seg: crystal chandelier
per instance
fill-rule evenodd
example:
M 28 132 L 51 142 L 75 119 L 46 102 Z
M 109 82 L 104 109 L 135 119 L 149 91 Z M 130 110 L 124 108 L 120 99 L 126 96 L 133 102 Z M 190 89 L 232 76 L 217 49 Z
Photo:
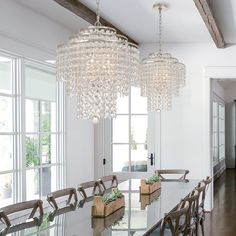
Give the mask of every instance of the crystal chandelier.
M 94 26 L 90 26 L 86 29 L 82 29 L 77 35 L 71 37 L 67 43 L 58 46 L 57 50 L 56 67 L 56 76 L 59 81 L 65 82 L 66 91 L 68 95 L 76 97 L 77 105 L 77 117 L 83 119 L 92 119 L 95 121 L 102 118 L 112 118 L 116 116 L 116 102 L 118 96 L 127 96 L 129 92 L 129 84 L 138 76 L 139 60 L 139 51 L 136 45 L 129 43 L 126 37 L 117 34 L 115 28 L 106 27 L 101 25 L 100 21 L 99 4 L 99 0 L 96 0 L 97 8 L 97 20 Z
M 185 85 L 185 65 L 181 63 L 175 58 L 172 57 L 171 54 L 162 52 L 162 10 L 166 10 L 167 6 L 163 4 L 156 4 L 152 7 L 159 12 L 159 51 L 151 54 L 146 58 L 142 60 L 141 65 L 140 85 L 141 89 L 141 95 L 147 97 L 148 103 L 148 111 L 171 110 L 173 96 L 178 96 L 180 88 Z

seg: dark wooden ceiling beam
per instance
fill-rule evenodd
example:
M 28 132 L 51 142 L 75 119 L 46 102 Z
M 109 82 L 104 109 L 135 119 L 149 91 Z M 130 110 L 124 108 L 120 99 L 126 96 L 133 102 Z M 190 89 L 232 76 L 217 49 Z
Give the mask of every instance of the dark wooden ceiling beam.
M 209 4 L 209 1 L 207 0 L 193 0 L 204 22 L 217 48 L 225 48 L 226 45 L 222 34 L 219 28 L 212 12 L 212 10 Z
M 78 0 L 53 0 L 68 10 L 72 12 L 83 19 L 89 23 L 93 25 L 95 23 L 96 19 L 96 13 L 83 4 Z M 116 29 L 118 34 L 120 34 L 126 36 L 130 42 L 135 44 L 138 45 L 138 43 L 113 25 L 104 19 L 105 18 L 100 17 L 100 21 L 103 26 L 111 27 Z

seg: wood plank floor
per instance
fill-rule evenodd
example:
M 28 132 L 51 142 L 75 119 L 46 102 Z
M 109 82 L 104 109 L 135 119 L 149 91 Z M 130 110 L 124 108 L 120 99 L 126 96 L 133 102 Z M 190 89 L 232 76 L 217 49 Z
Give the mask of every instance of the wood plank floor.
M 215 181 L 214 188 L 215 197 L 214 198 L 214 208 L 212 212 L 208 214 L 205 223 L 205 236 L 236 236 L 236 173 L 235 169 L 227 169 L 225 173 L 221 177 Z

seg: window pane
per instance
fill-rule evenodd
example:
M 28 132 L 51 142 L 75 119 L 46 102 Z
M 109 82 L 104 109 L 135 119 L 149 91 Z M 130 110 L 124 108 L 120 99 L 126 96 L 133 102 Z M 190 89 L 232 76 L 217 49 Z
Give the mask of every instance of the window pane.
M 147 116 L 132 116 L 131 119 L 131 149 L 137 143 L 147 143 Z
M 26 192 L 27 196 L 27 200 L 38 199 L 40 197 L 39 192 L 39 170 L 37 169 L 26 170 L 26 187 L 27 191 Z
M 27 136 L 26 137 L 26 141 L 25 139 L 26 145 L 26 167 L 30 167 L 37 166 L 40 164 L 39 153 L 39 143 L 38 136 L 36 135 L 29 135 Z
M 140 96 L 140 88 L 132 87 L 131 88 L 131 114 L 146 114 L 147 112 L 147 98 L 143 97 Z
M 125 171 L 123 172 L 129 171 L 129 145 L 113 145 L 113 170 L 114 172 L 118 172 Z
M 31 100 L 27 99 L 26 102 L 26 109 L 25 107 L 26 113 L 26 132 L 38 132 L 39 130 L 39 102 L 35 100 Z
M 5 93 L 9 94 L 12 93 L 12 60 L 8 58 L 0 56 L 0 93 Z
M 25 84 L 26 88 L 25 92 L 27 97 L 39 99 L 52 101 L 56 101 L 56 79 L 54 74 L 49 72 L 44 71 L 39 69 L 28 66 L 26 68 L 26 79 Z
M 118 97 L 117 102 L 117 114 L 128 114 L 129 112 L 129 97 L 127 96 L 125 97 Z
M 55 163 L 56 161 L 56 135 L 55 135 L 43 134 L 45 135 L 41 135 L 41 142 L 40 140 L 41 148 L 42 162 L 43 164 L 48 163 Z
M 143 144 L 144 145 L 137 145 L 136 148 L 131 150 L 131 171 L 135 172 L 136 171 L 146 172 L 147 170 L 147 159 L 148 155 L 147 146 Z
M 0 177 L 0 207 L 14 203 L 13 202 L 13 190 L 12 177 L 13 177 L 11 173 L 7 174 L 1 174 Z
M 0 164 L 0 171 L 12 170 L 13 168 L 13 143 L 12 136 L 5 135 L 1 135 L 0 138 L 0 163 L 4 163 L 5 164 Z
M 52 167 L 43 167 L 42 170 L 42 195 L 45 196 L 49 193 L 56 190 L 57 176 L 56 171 L 56 167 L 54 166 Z
M 114 119 L 113 120 L 113 143 L 128 143 L 129 141 L 129 117 L 125 115 L 121 115 L 123 116 L 118 116 Z
M 12 118 L 13 120 L 12 113 L 12 98 L 0 96 L 0 128 L 0 132 L 11 132 L 13 131 Z
M 41 130 L 42 132 L 46 132 L 55 131 L 56 129 L 56 108 L 55 103 L 47 102 L 40 102 L 41 110 L 40 118 Z

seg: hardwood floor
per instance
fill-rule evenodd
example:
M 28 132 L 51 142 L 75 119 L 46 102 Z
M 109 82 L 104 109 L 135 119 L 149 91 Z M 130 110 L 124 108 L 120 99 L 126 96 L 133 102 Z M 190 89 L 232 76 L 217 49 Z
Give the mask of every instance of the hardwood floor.
M 218 179 L 216 181 L 214 185 L 214 208 L 212 212 L 207 214 L 207 217 L 205 223 L 205 236 L 236 236 L 236 173 L 235 169 L 227 169 L 225 173 Z

